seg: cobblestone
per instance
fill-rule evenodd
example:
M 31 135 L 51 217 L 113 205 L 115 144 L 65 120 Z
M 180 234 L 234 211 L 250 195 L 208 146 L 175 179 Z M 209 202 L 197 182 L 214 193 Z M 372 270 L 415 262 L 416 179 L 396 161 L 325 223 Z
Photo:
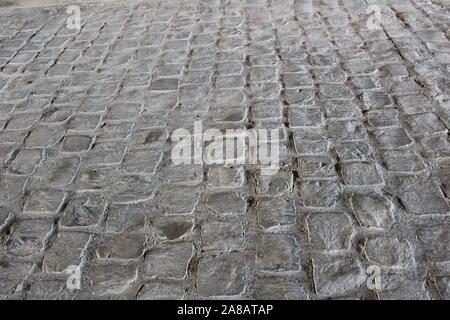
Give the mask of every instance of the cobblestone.
M 368 8 L 374 1 L 231 0 L 227 1 L 145 0 L 125 3 L 113 2 L 81 4 L 81 29 L 68 29 L 65 5 L 34 8 L 0 7 L 0 299 L 165 299 L 241 298 L 246 299 L 450 299 L 450 224 L 449 63 L 449 4 L 442 0 L 376 0 L 382 12 L 378 27 L 370 28 Z M 251 165 L 234 162 L 225 166 L 209 163 L 211 154 L 195 155 L 196 162 L 180 165 L 171 156 L 176 143 L 171 134 L 182 127 L 194 135 L 194 123 L 199 122 L 206 129 L 279 129 L 280 168 L 273 176 Z M 370 267 L 380 267 L 381 287 L 367 286 Z M 81 289 L 67 288 L 67 281 L 74 266 L 81 276 Z M 202 144 L 195 146 L 206 152 L 210 145 Z

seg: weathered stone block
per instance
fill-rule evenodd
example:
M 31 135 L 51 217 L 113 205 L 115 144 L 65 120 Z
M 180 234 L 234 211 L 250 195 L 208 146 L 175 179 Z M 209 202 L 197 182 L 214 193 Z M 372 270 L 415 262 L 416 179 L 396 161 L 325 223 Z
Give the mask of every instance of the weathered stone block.
M 414 266 L 414 259 L 412 255 L 411 249 L 406 242 L 398 240 L 398 237 L 379 237 L 367 239 L 364 248 L 365 253 L 370 262 L 387 267 L 395 267 L 399 268 L 412 267 Z
M 110 234 L 105 234 L 101 236 L 99 242 L 95 251 L 97 258 L 102 259 L 137 259 L 143 254 L 144 244 L 147 238 L 142 234 L 120 234 L 112 233 Z
M 12 260 L 5 257 L 0 257 L 0 296 L 5 296 L 13 294 L 25 278 L 27 274 L 31 271 L 33 264 L 29 262 L 25 262 Z
M 278 234 L 261 234 L 257 244 L 256 267 L 262 270 L 282 272 L 289 271 L 298 271 L 300 268 L 300 263 L 298 242 L 295 236 Z
M 89 268 L 85 274 L 88 290 L 97 296 L 108 295 L 117 295 L 126 292 L 131 286 L 137 278 L 138 274 L 138 269 L 136 265 L 132 263 L 122 264 L 98 264 L 98 263 L 89 267 Z
M 221 296 L 236 296 L 243 293 L 246 285 L 247 273 L 246 259 L 242 253 L 237 252 L 218 255 L 210 255 L 200 258 L 198 266 L 197 289 L 199 295 L 204 297 Z
M 223 251 L 242 250 L 245 246 L 245 228 L 243 222 L 236 218 L 229 217 L 225 219 L 206 219 L 202 221 L 200 225 L 202 244 L 202 249 L 207 250 Z
M 52 222 L 48 220 L 25 220 L 17 222 L 13 226 L 13 231 L 11 236 L 7 239 L 5 247 L 6 251 L 7 252 L 15 256 L 24 257 L 37 253 L 43 249 L 45 239 L 50 233 L 52 229 Z
M 42 151 L 35 149 L 21 149 L 10 164 L 9 169 L 12 173 L 17 174 L 28 174 L 32 173 L 37 165 L 38 165 L 42 158 Z
M 405 177 L 398 177 L 399 185 L 399 198 L 406 207 L 409 212 L 416 214 L 446 214 L 449 210 L 449 206 L 442 193 L 438 185 L 431 179 L 423 177 Z
M 207 179 L 208 183 L 211 187 L 215 189 L 226 188 L 230 188 L 242 186 L 245 180 L 244 171 L 242 167 L 238 167 L 234 168 L 235 167 L 215 166 L 209 166 L 207 173 Z
M 331 158 L 327 156 L 301 156 L 298 160 L 298 173 L 300 177 L 322 178 L 331 177 L 336 175 L 334 167 L 335 167 L 335 164 Z
M 306 285 L 299 280 L 287 277 L 269 276 L 257 276 L 256 281 L 256 295 L 255 299 L 270 300 L 300 300 L 309 299 L 305 289 Z
M 186 276 L 188 264 L 193 255 L 193 245 L 189 242 L 180 242 L 176 243 L 170 243 L 160 244 L 153 247 L 145 254 L 145 273 L 150 277 L 182 279 Z
M 306 207 L 322 207 L 333 208 L 340 201 L 342 197 L 340 184 L 336 181 L 304 181 L 297 184 L 298 191 L 303 204 Z
M 353 228 L 349 219 L 345 213 L 314 213 L 307 216 L 308 236 L 312 245 L 315 250 L 335 250 L 348 249 L 351 235 L 353 230 Z
M 190 234 L 194 225 L 191 216 L 177 215 L 168 216 L 164 215 L 165 216 L 159 216 L 152 218 L 150 222 L 157 237 L 159 237 L 163 239 L 172 240 L 178 239 L 186 236 Z
M 365 227 L 387 228 L 393 223 L 392 210 L 393 206 L 391 202 L 385 198 L 377 195 L 371 195 L 353 194 L 350 199 L 351 206 L 360 224 Z
M 49 249 L 47 249 L 44 258 L 42 268 L 45 273 L 62 272 L 72 265 L 80 265 L 80 256 L 89 239 L 89 234 L 80 232 L 59 232 L 53 241 Z
M 352 120 L 347 121 L 333 121 L 329 123 L 328 128 L 333 138 L 338 141 L 345 141 L 362 140 L 367 138 L 367 134 L 363 125 L 362 121 Z
M 356 162 L 354 163 L 349 163 L 343 164 L 342 169 L 342 173 L 344 181 L 347 185 L 355 185 L 359 186 L 383 184 L 383 179 L 379 173 L 375 165 L 370 163 L 364 162 Z
M 313 258 L 314 281 L 316 293 L 322 296 L 339 297 L 350 293 L 358 289 L 365 281 L 365 275 L 361 267 L 353 258 L 345 256 L 339 256 L 320 254 L 316 254 Z
M 293 200 L 288 199 L 279 197 L 264 199 L 259 200 L 257 204 L 258 225 L 265 229 L 269 229 L 273 227 L 282 227 L 291 225 L 295 224 L 296 220 L 296 216 L 295 207 Z
M 246 212 L 247 204 L 246 200 L 238 193 L 228 192 L 222 192 L 218 193 L 214 193 L 207 196 L 206 206 L 216 213 L 221 214 L 243 214 Z
M 172 214 L 186 214 L 191 212 L 194 208 L 198 200 L 199 196 L 199 192 L 194 188 L 185 186 L 165 185 L 160 191 L 158 197 L 159 202 L 159 206 L 165 213 Z
M 139 231 L 143 229 L 145 225 L 145 216 L 149 209 L 147 207 L 145 203 L 139 203 L 135 204 L 114 204 L 110 206 L 107 210 L 106 221 L 106 232 L 134 232 Z
M 31 213 L 36 215 L 45 214 L 56 214 L 61 206 L 65 197 L 66 193 L 61 191 L 47 190 L 38 190 L 36 191 L 32 191 L 25 204 L 24 212 Z
M 279 171 L 272 175 L 264 175 L 259 172 L 257 178 L 257 192 L 262 195 L 278 196 L 291 191 L 292 190 L 293 178 L 292 172 L 288 171 Z

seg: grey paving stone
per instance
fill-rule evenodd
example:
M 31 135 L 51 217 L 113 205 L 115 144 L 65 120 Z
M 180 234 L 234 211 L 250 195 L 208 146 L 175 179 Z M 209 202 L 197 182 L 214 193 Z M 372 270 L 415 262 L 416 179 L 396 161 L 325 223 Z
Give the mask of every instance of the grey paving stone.
M 313 257 L 315 288 L 318 295 L 331 297 L 348 294 L 358 289 L 365 281 L 365 276 L 363 270 L 353 258 L 345 256 L 335 256 L 323 254 L 317 254 Z
M 314 248 L 318 250 L 333 250 L 348 249 L 350 238 L 353 229 L 349 219 L 344 213 L 314 213 L 308 216 L 307 222 L 309 238 Z
M 43 269 L 45 273 L 62 272 L 71 265 L 79 265 L 81 261 L 81 254 L 89 238 L 89 234 L 78 232 L 66 232 L 64 233 L 59 233 L 48 250 L 47 249 L 43 261 Z
M 399 196 L 402 201 L 410 212 L 416 214 L 443 214 L 448 213 L 449 206 L 439 187 L 433 180 L 422 177 L 399 177 Z
M 0 280 L 0 298 L 57 299 L 90 298 L 100 299 L 227 298 L 260 299 L 425 299 L 448 298 L 450 169 L 448 76 L 449 68 L 448 16 L 442 1 L 382 1 L 381 29 L 371 30 L 367 8 L 375 1 L 298 0 L 268 1 L 145 1 L 133 3 L 81 3 L 82 31 L 67 29 L 64 3 L 30 9 L 20 7 L 0 8 Z M 172 156 L 175 144 L 172 134 L 177 128 L 192 131 L 199 120 L 206 129 L 276 129 L 279 133 L 279 168 L 270 172 L 251 163 L 210 164 L 211 155 L 195 155 L 196 162 L 179 165 Z M 373 264 L 382 268 L 382 289 L 367 289 L 365 267 Z M 75 291 L 66 289 L 67 267 L 81 265 L 82 289 Z M 210 151 L 208 143 L 200 143 L 201 151 Z
M 353 194 L 350 199 L 351 206 L 359 222 L 362 226 L 366 227 L 387 228 L 393 223 L 393 219 L 392 212 L 393 204 L 387 199 L 375 194 L 371 195 Z
M 9 254 L 16 257 L 27 257 L 38 253 L 44 248 L 44 241 L 52 229 L 52 222 L 49 220 L 25 220 L 16 222 L 13 226 L 13 231 L 6 241 L 4 247 L 5 251 Z
M 188 264 L 193 254 L 193 250 L 192 243 L 188 242 L 179 242 L 177 243 L 171 243 L 163 244 L 152 247 L 146 255 L 145 260 L 145 271 L 148 276 L 153 277 L 175 279 L 183 279 L 187 272 Z
M 246 265 L 242 253 L 235 252 L 222 255 L 210 255 L 200 258 L 199 263 L 199 276 L 197 279 L 197 286 L 198 294 L 205 297 L 220 296 L 237 296 L 244 292 L 247 275 Z
M 137 267 L 134 263 L 118 264 L 102 264 L 93 264 L 86 273 L 85 275 L 88 280 L 85 286 L 90 293 L 94 296 L 101 297 L 107 295 L 117 295 L 126 291 L 137 278 Z
M 377 237 L 373 238 L 367 239 L 364 248 L 365 253 L 371 263 L 375 263 L 382 266 L 402 268 L 413 267 L 414 261 L 412 250 L 407 243 L 403 242 L 396 237 Z

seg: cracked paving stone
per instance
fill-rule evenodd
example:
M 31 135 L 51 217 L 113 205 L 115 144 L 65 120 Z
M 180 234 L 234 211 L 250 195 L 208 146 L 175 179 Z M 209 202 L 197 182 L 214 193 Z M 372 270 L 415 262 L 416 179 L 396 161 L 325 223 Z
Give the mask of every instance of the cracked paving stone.
M 412 141 L 403 128 L 388 128 L 384 129 L 380 129 L 376 134 L 378 140 L 383 148 L 388 149 L 395 149 L 411 145 Z
M 407 116 L 407 120 L 411 127 L 414 132 L 420 135 L 424 135 L 427 134 L 440 132 L 447 131 L 446 125 L 442 122 L 438 116 L 432 113 L 422 113 L 424 114 L 411 115 Z
M 387 93 L 383 92 L 375 91 L 371 91 L 367 92 L 363 92 L 362 99 L 366 109 L 376 109 L 390 107 L 392 104 L 392 100 Z
M 289 112 L 289 116 L 292 127 L 321 127 L 323 124 L 323 117 L 321 112 L 319 109 L 311 108 L 292 108 Z
M 354 102 L 350 100 L 334 100 L 330 101 L 327 101 L 323 103 L 324 110 L 327 117 L 340 119 L 345 118 L 356 117 L 360 115 L 360 111 Z
M 370 161 L 375 160 L 375 156 L 371 146 L 365 141 L 360 142 L 356 141 L 354 142 L 342 142 L 335 145 L 335 149 L 339 157 L 343 161 Z

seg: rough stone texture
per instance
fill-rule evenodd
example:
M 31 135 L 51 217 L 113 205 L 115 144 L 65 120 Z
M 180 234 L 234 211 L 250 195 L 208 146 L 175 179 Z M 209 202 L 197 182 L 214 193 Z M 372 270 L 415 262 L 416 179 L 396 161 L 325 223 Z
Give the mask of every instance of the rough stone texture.
M 0 299 L 78 299 L 82 298 L 173 299 L 225 298 L 266 299 L 449 299 L 450 259 L 450 145 L 448 137 L 450 111 L 449 78 L 450 62 L 449 3 L 442 0 L 325 1 L 275 0 L 148 0 L 126 2 L 81 3 L 81 30 L 68 30 L 65 5 L 34 8 L 0 7 Z M 203 129 L 278 129 L 281 153 L 281 170 L 268 177 L 251 164 L 210 165 L 200 155 L 194 155 L 200 164 L 177 165 L 171 155 L 175 142 L 170 136 L 176 128 L 193 129 L 195 121 L 202 121 Z M 367 7 L 374 3 L 382 9 L 380 29 L 369 29 Z M 370 289 L 366 284 L 370 265 L 381 269 L 381 289 Z M 67 289 L 68 270 L 75 266 L 81 273 L 81 290 Z

